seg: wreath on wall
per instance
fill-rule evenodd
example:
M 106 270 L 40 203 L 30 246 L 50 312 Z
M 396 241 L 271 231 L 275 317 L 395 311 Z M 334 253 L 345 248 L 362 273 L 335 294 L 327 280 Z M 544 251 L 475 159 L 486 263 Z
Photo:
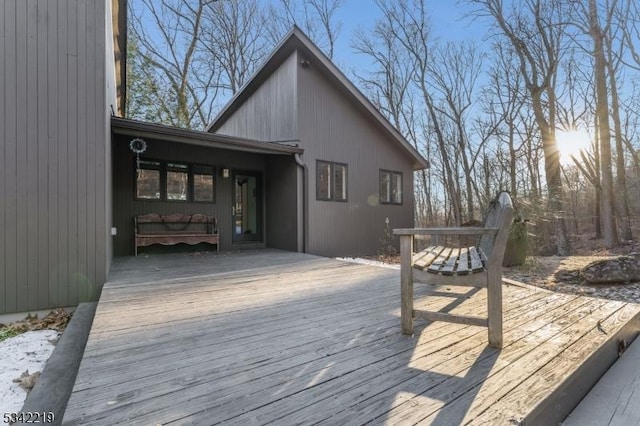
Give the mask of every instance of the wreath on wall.
M 147 147 L 147 142 L 140 138 L 136 138 L 130 141 L 129 146 L 131 151 L 136 154 L 136 159 L 137 171 L 140 172 L 140 155 L 146 151 Z

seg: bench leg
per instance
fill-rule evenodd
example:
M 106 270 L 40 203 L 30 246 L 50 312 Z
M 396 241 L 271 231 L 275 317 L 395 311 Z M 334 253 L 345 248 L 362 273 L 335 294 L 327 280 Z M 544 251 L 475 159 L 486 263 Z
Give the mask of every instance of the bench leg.
M 488 312 L 488 338 L 490 346 L 500 349 L 503 345 L 503 323 L 502 300 L 502 278 L 500 272 L 493 272 L 489 271 L 488 276 L 487 290 Z
M 412 267 L 411 263 L 413 250 L 413 235 L 400 235 L 400 242 L 401 264 L 401 320 L 402 332 L 409 335 L 413 334 L 413 290 Z

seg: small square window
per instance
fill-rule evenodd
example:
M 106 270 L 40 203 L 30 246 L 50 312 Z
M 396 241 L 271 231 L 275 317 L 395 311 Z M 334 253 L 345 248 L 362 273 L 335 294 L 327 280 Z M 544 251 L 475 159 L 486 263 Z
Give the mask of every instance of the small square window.
M 348 175 L 347 165 L 343 164 L 323 161 L 316 161 L 316 195 L 318 200 L 331 201 L 347 201 L 348 189 L 347 181 Z

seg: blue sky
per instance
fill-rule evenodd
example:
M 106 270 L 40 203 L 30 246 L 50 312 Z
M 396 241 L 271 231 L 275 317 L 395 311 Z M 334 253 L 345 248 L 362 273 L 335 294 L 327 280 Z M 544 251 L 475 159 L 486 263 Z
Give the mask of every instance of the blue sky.
M 354 32 L 359 29 L 367 30 L 373 28 L 375 21 L 381 15 L 373 0 L 345 0 L 343 5 L 337 13 L 337 18 L 342 25 L 336 45 L 334 61 L 344 72 L 350 75 L 354 69 L 361 71 L 367 66 L 365 56 L 355 54 L 351 47 Z M 474 37 L 478 42 L 485 35 L 485 31 L 480 24 L 475 23 L 471 24 L 468 19 L 463 17 L 464 13 L 463 8 L 454 0 L 428 0 L 427 4 L 429 17 L 431 22 L 433 35 L 443 41 L 458 41 Z

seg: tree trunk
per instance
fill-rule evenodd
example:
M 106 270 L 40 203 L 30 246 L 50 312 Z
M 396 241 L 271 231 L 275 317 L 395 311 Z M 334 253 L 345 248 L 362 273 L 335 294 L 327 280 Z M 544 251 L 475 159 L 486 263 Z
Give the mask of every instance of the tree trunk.
M 553 128 L 545 118 L 540 91 L 536 91 L 532 93 L 532 104 L 536 120 L 541 132 L 545 165 L 545 174 L 549 195 L 549 210 L 554 216 L 554 226 L 555 230 L 557 254 L 560 256 L 568 256 L 571 250 L 566 228 L 565 213 L 563 206 L 563 192 L 560 169 L 559 152 L 555 138 L 555 132 Z
M 622 207 L 620 216 L 622 216 L 622 239 L 628 241 L 633 239 L 631 228 L 631 217 L 628 191 L 626 181 L 626 168 L 623 143 L 622 128 L 620 116 L 619 101 L 617 86 L 616 70 L 613 64 L 613 54 L 610 38 L 607 38 L 607 47 L 608 57 L 607 66 L 611 95 L 611 110 L 614 127 L 614 132 L 616 151 L 616 192 L 621 198 Z
M 619 242 L 615 219 L 613 181 L 611 158 L 610 134 L 607 89 L 606 74 L 605 70 L 606 64 L 603 42 L 604 38 L 598 20 L 596 0 L 589 0 L 589 10 L 590 32 L 594 45 L 593 55 L 595 62 L 594 70 L 596 91 L 596 114 L 598 118 L 598 131 L 600 142 L 600 161 L 602 169 L 602 207 L 604 238 L 606 247 L 610 248 L 617 246 Z

